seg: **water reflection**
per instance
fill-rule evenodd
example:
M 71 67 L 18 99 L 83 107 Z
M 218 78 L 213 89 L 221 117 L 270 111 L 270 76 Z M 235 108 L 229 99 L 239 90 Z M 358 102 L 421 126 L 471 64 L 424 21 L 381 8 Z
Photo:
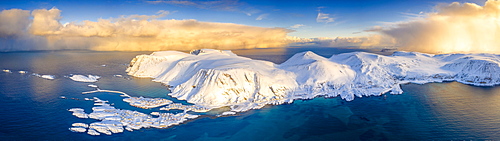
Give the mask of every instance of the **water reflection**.
M 56 140 L 62 138 L 72 140 L 128 140 L 132 139 L 149 140 L 309 140 L 367 140 L 371 139 L 388 140 L 443 140 L 500 139 L 500 87 L 476 87 L 455 82 L 445 83 L 433 83 L 422 85 L 411 84 L 402 86 L 405 94 L 357 98 L 353 101 L 347 102 L 339 98 L 318 98 L 311 100 L 299 100 L 291 104 L 268 106 L 262 109 L 248 111 L 237 116 L 198 119 L 185 124 L 166 129 L 148 129 L 109 136 L 96 137 L 71 132 L 66 129 L 74 122 L 93 122 L 74 117 L 65 109 L 81 107 L 89 111 L 94 103 L 80 100 L 60 99 L 60 95 L 79 98 L 96 96 L 114 103 L 117 108 L 129 109 L 149 113 L 151 109 L 135 109 L 127 104 L 117 95 L 105 93 L 97 93 L 90 95 L 81 95 L 83 91 L 94 90 L 85 83 L 75 82 L 62 76 L 72 74 L 92 74 L 104 76 L 95 84 L 104 89 L 119 90 L 134 96 L 159 97 L 168 98 L 166 88 L 148 79 L 131 78 L 131 80 L 112 76 L 117 73 L 126 76 L 124 71 L 129 61 L 138 54 L 148 54 L 149 52 L 34 52 L 30 53 L 0 53 L 0 69 L 23 70 L 44 74 L 53 74 L 59 77 L 53 81 L 16 73 L 0 73 L 0 117 L 3 121 L 3 125 L 0 129 L 0 138 L 7 140 Z M 274 49 L 236 50 L 234 53 L 249 57 L 281 63 L 296 53 L 310 50 L 325 57 L 346 52 L 364 50 L 325 48 L 278 48 Z M 374 53 L 383 53 L 373 49 Z
M 428 102 L 433 106 L 432 110 L 442 118 L 439 119 L 448 123 L 445 128 L 467 129 L 467 132 L 472 132 L 481 137 L 500 137 L 500 109 L 500 97 L 500 89 L 496 87 L 479 87 L 466 85 L 456 82 L 452 82 L 450 83 L 439 83 L 433 84 L 428 87 L 421 87 L 422 92 L 418 92 L 421 94 L 427 96 Z

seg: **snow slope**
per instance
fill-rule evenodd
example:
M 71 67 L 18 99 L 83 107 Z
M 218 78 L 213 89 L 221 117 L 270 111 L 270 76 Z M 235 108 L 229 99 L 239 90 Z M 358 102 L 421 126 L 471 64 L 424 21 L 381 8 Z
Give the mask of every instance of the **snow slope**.
M 194 50 L 190 54 L 176 51 L 167 51 L 155 52 L 150 55 L 140 55 L 132 60 L 127 71 L 130 76 L 154 78 L 154 81 L 163 83 L 172 88 L 171 96 L 203 107 L 212 108 L 230 106 L 233 111 L 245 111 L 250 109 L 259 108 L 267 104 L 278 104 L 291 102 L 295 99 L 309 99 L 317 96 L 340 97 L 349 101 L 357 97 L 380 95 L 389 92 L 393 94 L 403 93 L 399 84 L 408 83 L 416 83 L 420 84 L 432 82 L 455 81 L 467 84 L 481 86 L 491 86 L 500 84 L 500 56 L 492 54 L 447 54 L 437 55 L 412 52 L 396 52 L 390 56 L 361 52 L 356 52 L 334 55 L 328 59 L 309 51 L 296 54 L 285 62 L 278 65 L 268 61 L 254 60 L 236 55 L 230 51 L 224 51 L 208 49 Z

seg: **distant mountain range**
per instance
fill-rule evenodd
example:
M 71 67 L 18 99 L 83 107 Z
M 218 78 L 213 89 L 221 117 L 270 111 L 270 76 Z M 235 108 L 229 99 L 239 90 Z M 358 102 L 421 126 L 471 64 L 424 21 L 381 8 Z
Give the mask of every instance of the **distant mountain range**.
M 233 111 L 243 111 L 260 108 L 267 104 L 276 104 L 289 103 L 296 99 L 310 99 L 318 96 L 335 97 L 339 96 L 343 99 L 350 101 L 356 97 L 371 96 L 378 96 L 388 92 L 392 94 L 402 94 L 400 84 L 411 83 L 423 84 L 432 82 L 455 81 L 466 84 L 481 86 L 492 86 L 500 84 L 500 55 L 492 54 L 442 54 L 438 55 L 413 52 L 396 52 L 392 55 L 386 56 L 363 52 L 356 52 L 334 55 L 329 58 L 325 58 L 309 51 L 296 54 L 285 62 L 280 64 L 238 56 L 230 51 L 203 49 L 192 51 L 190 54 L 176 51 L 165 51 L 155 52 L 150 55 L 139 55 L 131 61 L 130 66 L 127 70 L 128 74 L 138 77 L 149 77 L 170 87 L 172 91 L 169 95 L 203 107 L 212 108 L 230 106 Z

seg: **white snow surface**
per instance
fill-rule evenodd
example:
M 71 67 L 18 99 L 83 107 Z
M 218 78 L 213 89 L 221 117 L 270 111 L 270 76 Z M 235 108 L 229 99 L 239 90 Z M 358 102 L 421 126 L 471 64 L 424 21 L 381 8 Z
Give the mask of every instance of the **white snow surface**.
M 237 113 L 232 111 L 231 111 L 228 111 L 224 112 L 221 114 L 217 116 L 225 116 L 230 115 L 234 115 Z
M 131 106 L 137 107 L 145 109 L 154 108 L 166 105 L 173 103 L 173 102 L 167 99 L 161 98 L 145 98 L 141 96 L 142 97 L 130 97 L 123 99 L 124 102 L 128 102 Z
M 74 81 L 83 82 L 97 82 L 100 77 L 101 76 L 93 75 L 87 75 L 89 76 L 81 75 L 73 75 L 70 77 L 68 77 Z
M 67 110 L 74 113 L 71 115 L 73 115 L 79 118 L 88 118 L 88 113 L 87 115 L 84 111 L 84 109 L 78 108 L 74 108 Z
M 73 123 L 72 126 L 77 127 L 79 127 L 88 128 L 88 124 L 82 123 Z
M 131 131 L 136 130 L 143 128 L 167 128 L 176 125 L 178 125 L 188 120 L 193 119 L 198 117 L 200 115 L 194 115 L 186 113 L 179 113 L 175 114 L 169 113 L 158 113 L 156 117 L 136 111 L 117 109 L 101 99 L 94 97 L 93 99 L 95 103 L 99 103 L 100 106 L 96 106 L 92 108 L 93 112 L 88 114 L 84 112 L 84 110 L 80 108 L 73 108 L 67 111 L 73 112 L 73 115 L 79 118 L 89 118 L 99 120 L 99 121 L 88 124 L 82 123 L 73 123 L 71 128 L 68 129 L 74 132 L 83 132 L 87 131 L 87 134 L 92 135 L 99 135 L 103 134 L 110 135 L 123 132 L 125 130 Z
M 53 75 L 42 75 L 35 73 L 31 74 L 34 76 L 35 76 L 49 80 L 51 80 L 55 79 L 55 76 Z
M 150 55 L 138 55 L 131 62 L 127 71 L 129 75 L 140 77 L 149 77 L 173 88 L 169 95 L 189 102 L 201 106 L 213 108 L 225 106 L 230 106 L 232 111 L 243 111 L 259 108 L 267 104 L 278 104 L 291 102 L 296 99 L 308 99 L 320 96 L 334 97 L 339 96 L 349 102 L 356 97 L 379 95 L 389 92 L 393 94 L 402 94 L 400 84 L 409 83 L 423 84 L 431 82 L 454 81 L 477 86 L 491 86 L 500 85 L 500 55 L 490 54 L 444 54 L 438 55 L 413 52 L 396 52 L 392 55 L 387 56 L 363 52 L 356 52 L 340 54 L 326 58 L 309 51 L 296 54 L 285 62 L 279 65 L 268 61 L 254 60 L 236 55 L 230 51 L 224 51 L 208 49 L 194 50 L 190 54 L 176 51 L 165 51 L 155 52 Z
M 85 132 L 88 130 L 86 128 L 80 127 L 72 127 L 68 129 L 74 132 Z

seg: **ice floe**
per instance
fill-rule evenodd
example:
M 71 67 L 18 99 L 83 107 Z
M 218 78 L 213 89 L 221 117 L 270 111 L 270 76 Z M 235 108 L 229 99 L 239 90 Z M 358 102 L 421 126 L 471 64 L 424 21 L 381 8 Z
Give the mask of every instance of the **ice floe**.
M 136 130 L 143 128 L 167 128 L 171 126 L 180 124 L 190 119 L 198 118 L 198 115 L 194 115 L 186 113 L 179 113 L 175 114 L 169 113 L 156 113 L 157 117 L 155 118 L 150 115 L 146 114 L 136 111 L 116 109 L 116 108 L 110 105 L 105 101 L 98 98 L 94 97 L 94 103 L 101 103 L 101 105 L 92 108 L 93 112 L 88 114 L 84 113 L 84 110 L 80 108 L 73 108 L 69 110 L 76 116 L 80 118 L 90 118 L 95 119 L 100 121 L 91 123 L 88 127 L 87 134 L 92 135 L 97 135 L 104 134 L 109 135 L 122 132 L 125 130 L 131 131 Z M 79 123 L 74 123 L 72 128 L 69 130 L 76 132 L 84 132 L 85 126 Z M 89 115 L 87 116 L 80 116 L 82 115 Z
M 88 94 L 100 92 L 104 92 L 115 93 L 121 94 L 122 97 L 130 97 L 129 95 L 125 93 L 120 91 L 108 90 L 97 89 L 97 90 L 92 91 L 82 92 L 82 94 Z
M 222 116 L 233 115 L 237 113 L 233 111 L 227 111 L 225 112 L 224 112 L 221 114 L 217 116 Z
M 55 79 L 55 75 L 42 75 L 35 73 L 31 74 L 34 76 L 35 76 L 46 79 L 51 80 Z
M 70 131 L 77 132 L 87 132 L 87 127 L 88 129 L 89 125 L 84 123 L 73 123 L 72 126 L 74 127 L 69 128 Z
M 83 82 L 97 82 L 99 78 L 101 78 L 100 76 L 94 75 L 86 75 L 88 76 L 82 75 L 73 75 L 70 77 L 68 77 L 74 81 Z
M 173 103 L 171 100 L 160 98 L 145 98 L 141 96 L 142 97 L 131 97 L 123 99 L 123 101 L 127 102 L 132 106 L 141 108 L 145 109 L 154 108 L 162 106 Z
M 100 133 L 93 129 L 88 129 L 87 134 L 96 136 L 99 135 L 100 135 Z
M 36 73 L 32 73 L 31 75 L 41 78 L 49 80 L 51 80 L 55 79 L 55 75 L 43 75 Z M 6 73 L 13 73 L 13 71 L 8 69 L 3 69 L 2 71 Z M 29 72 L 27 71 L 19 70 L 21 71 L 17 71 L 17 73 L 21 74 L 25 74 Z M 14 72 L 16 72 L 15 70 Z
M 88 130 L 86 128 L 80 127 L 72 127 L 68 129 L 74 132 L 85 132 Z
M 88 126 L 88 124 L 82 123 L 73 123 L 72 126 L 79 127 L 87 128 Z
M 88 87 L 97 88 L 99 86 L 92 84 L 87 85 Z
M 103 133 L 107 135 L 111 135 L 113 133 L 120 133 L 124 131 L 123 125 L 121 122 L 114 120 L 104 120 L 100 122 L 95 122 L 90 124 L 89 128 L 92 129 L 93 129 L 101 133 Z
M 164 107 L 160 108 L 160 110 L 182 110 L 186 111 L 201 112 L 207 112 L 212 109 L 210 108 L 209 108 L 197 105 L 184 105 L 180 103 L 172 103 L 174 104 L 170 104 Z
M 93 101 L 95 102 L 96 105 L 96 103 L 101 104 L 107 104 L 109 101 L 102 100 L 96 97 L 93 97 Z
M 71 115 L 73 115 L 79 118 L 89 118 L 88 113 L 87 115 L 84 111 L 84 109 L 80 108 L 74 108 L 67 110 L 74 113 Z

